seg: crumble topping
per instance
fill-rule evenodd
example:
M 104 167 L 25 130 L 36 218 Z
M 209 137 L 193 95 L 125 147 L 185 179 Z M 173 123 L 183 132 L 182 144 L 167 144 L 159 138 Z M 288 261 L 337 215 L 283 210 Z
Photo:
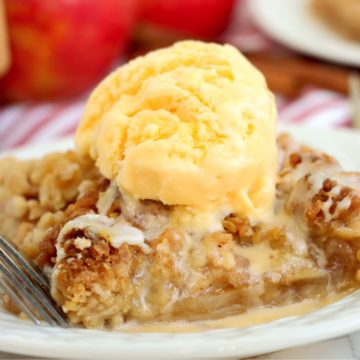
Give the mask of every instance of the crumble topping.
M 133 201 L 95 171 L 91 161 L 79 158 L 74 153 L 54 154 L 37 161 L 0 160 L 0 231 L 13 238 L 25 255 L 37 262 L 52 279 L 52 294 L 67 314 L 71 322 L 93 328 L 113 328 L 132 320 L 142 321 L 187 319 L 192 320 L 209 318 L 221 311 L 222 315 L 262 306 L 275 306 L 293 303 L 308 298 L 325 296 L 332 292 L 359 288 L 360 277 L 360 174 L 344 172 L 335 160 L 329 156 L 295 143 L 287 136 L 279 136 L 279 159 L 275 216 L 258 221 L 235 214 L 224 214 L 221 229 L 202 234 L 200 238 L 182 228 L 177 228 L 169 221 L 173 208 L 154 201 Z

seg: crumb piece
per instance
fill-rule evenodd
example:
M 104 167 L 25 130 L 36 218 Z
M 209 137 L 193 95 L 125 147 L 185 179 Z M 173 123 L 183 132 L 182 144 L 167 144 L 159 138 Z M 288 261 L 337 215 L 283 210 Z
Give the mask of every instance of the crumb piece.
M 75 247 L 80 250 L 83 250 L 90 247 L 91 245 L 91 240 L 84 237 L 77 237 L 76 239 L 75 237 L 74 243 Z
M 28 205 L 24 197 L 20 195 L 14 195 L 5 205 L 5 211 L 7 215 L 14 217 L 19 219 L 25 216 L 28 210 Z

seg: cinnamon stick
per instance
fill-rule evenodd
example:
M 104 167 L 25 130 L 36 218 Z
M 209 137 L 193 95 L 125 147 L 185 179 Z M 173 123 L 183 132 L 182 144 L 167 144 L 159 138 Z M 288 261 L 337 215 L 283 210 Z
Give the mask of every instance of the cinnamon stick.
M 301 90 L 303 86 L 302 82 L 296 77 L 290 76 L 282 71 L 281 69 L 275 68 L 266 64 L 257 65 L 259 64 L 254 64 L 263 74 L 266 79 L 268 85 L 270 89 L 274 92 L 276 92 L 289 97 L 295 97 L 299 95 Z
M 263 72 L 265 77 L 268 81 L 269 87 L 273 90 L 284 94 L 285 95 L 293 93 L 288 87 L 293 83 L 296 88 L 293 92 L 296 96 L 296 91 L 307 85 L 311 85 L 339 92 L 344 94 L 348 94 L 348 86 L 349 70 L 339 66 L 326 64 L 318 61 L 305 59 L 295 56 L 290 56 L 276 55 L 261 53 L 255 54 L 247 54 L 248 59 L 261 71 Z M 287 86 L 284 87 L 283 77 L 291 79 L 287 82 Z

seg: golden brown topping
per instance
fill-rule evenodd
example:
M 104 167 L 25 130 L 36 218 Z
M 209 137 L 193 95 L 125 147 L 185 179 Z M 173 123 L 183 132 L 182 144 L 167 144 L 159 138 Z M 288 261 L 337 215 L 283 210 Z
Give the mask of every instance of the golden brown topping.
M 302 159 L 300 155 L 297 153 L 291 153 L 289 157 L 289 161 L 292 167 L 297 167 L 295 166 L 299 164 L 300 162 L 301 164 Z

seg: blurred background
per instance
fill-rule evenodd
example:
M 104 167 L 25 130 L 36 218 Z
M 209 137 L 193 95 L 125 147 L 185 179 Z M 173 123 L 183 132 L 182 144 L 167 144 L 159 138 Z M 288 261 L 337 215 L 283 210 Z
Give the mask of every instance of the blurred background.
M 357 72 L 360 66 L 360 0 L 171 0 L 0 0 L 0 149 L 6 149 L 30 143 L 43 142 L 70 135 L 74 132 L 89 92 L 106 74 L 125 61 L 159 47 L 165 46 L 181 39 L 196 39 L 232 44 L 242 51 L 264 74 L 270 87 L 276 94 L 280 122 L 285 124 L 292 123 L 323 127 L 355 127 L 358 122 L 360 90 Z

